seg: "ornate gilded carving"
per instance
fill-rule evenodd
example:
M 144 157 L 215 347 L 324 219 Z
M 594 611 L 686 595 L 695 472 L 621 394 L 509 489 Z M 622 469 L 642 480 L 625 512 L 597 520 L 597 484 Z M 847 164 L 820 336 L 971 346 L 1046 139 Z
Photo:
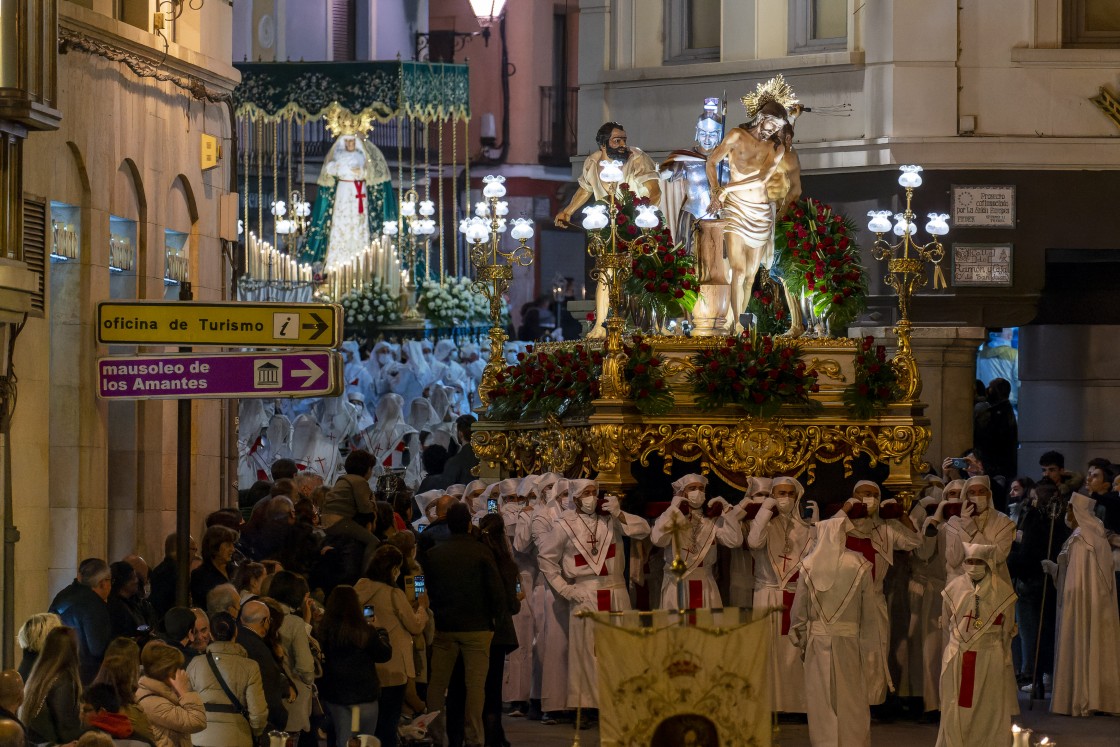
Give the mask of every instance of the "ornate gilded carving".
M 842 367 L 838 362 L 832 359 L 822 359 L 813 357 L 805 368 L 807 373 L 815 372 L 840 383 L 844 383 L 848 380 L 842 372 Z

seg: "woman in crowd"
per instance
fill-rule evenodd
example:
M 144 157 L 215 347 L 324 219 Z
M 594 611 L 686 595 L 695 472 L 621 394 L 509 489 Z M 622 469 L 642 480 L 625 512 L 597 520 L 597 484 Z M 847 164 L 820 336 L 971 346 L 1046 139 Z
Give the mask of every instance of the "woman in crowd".
M 31 615 L 18 632 L 17 640 L 22 652 L 22 656 L 18 670 L 25 684 L 28 680 L 33 666 L 50 631 L 62 625 L 61 618 L 56 614 L 48 612 Z
M 192 686 L 201 698 L 207 713 L 207 728 L 191 737 L 194 747 L 253 747 L 255 738 L 263 731 L 268 719 L 268 709 L 258 664 L 249 658 L 245 649 L 236 642 L 238 629 L 233 617 L 224 611 L 211 617 L 210 627 L 213 640 L 207 648 L 207 654 L 193 658 L 187 669 Z M 236 701 L 231 702 L 227 689 Z
M 246 562 L 239 566 L 234 572 L 231 578 L 231 582 L 239 592 L 241 604 L 253 598 L 261 596 L 261 587 L 266 574 L 264 565 L 257 562 Z
M 372 606 L 376 612 L 378 624 L 387 631 L 392 650 L 391 659 L 376 666 L 381 688 L 375 736 L 381 741 L 382 747 L 396 747 L 398 727 L 409 681 L 416 678 L 414 636 L 422 634 L 428 622 L 428 597 L 424 592 L 411 601 L 397 584 L 402 572 L 404 557 L 400 550 L 391 543 L 377 548 L 366 578 L 359 581 L 355 589 L 363 606 Z
M 134 639 L 120 636 L 109 643 L 100 669 L 91 684 L 106 684 L 113 688 L 120 703 L 120 712 L 128 717 L 131 724 L 134 738 L 155 745 L 156 739 L 150 723 L 144 711 L 139 708 L 135 699 L 140 673 L 140 647 Z
M 506 657 L 519 646 L 512 617 L 519 612 L 524 593 L 517 590 L 519 571 L 513 558 L 505 530 L 505 524 L 501 514 L 487 514 L 480 522 L 481 540 L 493 553 L 503 585 L 505 605 L 495 616 L 495 628 L 490 647 L 490 663 L 485 684 L 485 703 L 483 709 L 483 722 L 487 747 L 502 747 L 508 744 L 501 721 L 502 695 L 504 664 Z
M 429 614 L 427 621 L 422 631 L 413 636 L 413 650 L 412 654 L 414 674 L 410 676 L 407 682 L 404 695 L 404 704 L 414 713 L 421 713 L 425 708 L 424 700 L 417 691 L 417 683 L 426 683 L 428 678 L 428 670 L 427 650 L 434 637 L 434 620 Z M 416 535 L 409 531 L 401 531 L 390 538 L 387 544 L 396 548 L 403 556 L 401 574 L 396 585 L 406 592 L 414 587 L 415 577 L 424 573 L 416 559 L 417 551 Z M 411 511 L 411 499 L 408 511 Z
M 354 587 L 339 585 L 331 592 L 319 630 L 319 638 L 323 646 L 324 668 L 319 690 L 325 706 L 330 713 L 334 724 L 337 747 L 346 747 L 353 734 L 375 734 L 378 726 L 378 701 L 381 689 L 376 664 L 389 661 L 392 651 L 386 630 L 374 627 L 373 613 L 364 614 Z
M 77 639 L 74 629 L 62 625 L 47 632 L 40 654 L 32 667 L 24 691 L 24 699 L 18 714 L 26 728 L 29 744 L 55 744 L 64 745 L 78 739 L 82 732 L 79 700 L 81 688 L 78 665 L 79 660 Z
M 216 586 L 230 582 L 230 575 L 232 571 L 231 562 L 239 536 L 237 532 L 225 526 L 216 525 L 208 528 L 203 536 L 201 546 L 202 564 L 191 572 L 190 592 L 195 604 L 205 606 L 207 593 Z
M 317 741 L 311 731 L 311 719 L 317 663 L 312 647 L 310 632 L 311 608 L 309 604 L 310 597 L 307 582 L 303 577 L 283 569 L 275 574 L 270 585 L 270 595 L 276 600 L 284 614 L 279 630 L 279 639 L 288 673 L 296 690 L 296 699 L 289 705 L 286 729 L 289 733 L 298 732 L 301 747 L 315 747 Z
M 184 659 L 182 652 L 157 640 L 146 645 L 141 654 L 144 675 L 139 678 L 136 694 L 136 702 L 148 718 L 159 747 L 191 747 L 191 735 L 202 731 L 207 726 L 207 717 L 200 696 L 191 689 L 189 677 L 183 667 Z

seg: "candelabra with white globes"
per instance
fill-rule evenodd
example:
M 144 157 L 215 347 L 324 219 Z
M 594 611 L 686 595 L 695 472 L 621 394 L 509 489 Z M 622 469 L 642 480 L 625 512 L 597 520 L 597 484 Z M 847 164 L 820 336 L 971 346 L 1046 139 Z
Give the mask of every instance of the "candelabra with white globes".
M 299 191 L 292 191 L 288 201 L 278 200 L 271 203 L 270 212 L 273 217 L 273 242 L 268 242 L 250 232 L 246 250 L 245 271 L 238 281 L 239 286 L 246 291 L 273 289 L 286 292 L 311 287 L 315 282 L 312 264 L 298 262 L 299 242 L 307 228 L 312 207 Z
M 932 238 L 928 243 L 920 244 L 912 238 L 917 232 L 912 202 L 914 190 L 922 185 L 921 166 L 903 164 L 898 181 L 906 192 L 906 206 L 904 212 L 892 214 L 895 224 L 891 225 L 892 211 L 870 211 L 868 229 L 877 235 L 871 250 L 876 259 L 887 262 L 886 284 L 895 290 L 898 297 L 900 317 L 895 329 L 898 345 L 892 364 L 896 371 L 903 402 L 914 402 L 921 393 L 921 382 L 910 341 L 911 324 L 910 306 L 913 293 L 927 284 L 926 263 L 932 263 L 934 270 L 934 289 L 947 286 L 940 264 L 946 254 L 939 238 L 949 233 L 948 214 L 928 213 L 925 231 Z M 883 236 L 889 232 L 899 239 L 893 244 Z
M 588 232 L 588 253 L 596 261 L 590 277 L 607 290 L 607 306 L 605 318 L 595 320 L 605 332 L 603 364 L 599 397 L 604 400 L 620 400 L 628 397 L 628 386 L 623 375 L 626 361 L 622 340 L 626 324 L 623 308 L 623 288 L 632 271 L 633 251 L 644 243 L 654 243 L 650 233 L 661 222 L 653 205 L 636 205 L 635 225 L 642 231 L 641 235 L 630 242 L 627 248 L 622 248 L 618 232 L 617 186 L 623 181 L 622 162 L 614 160 L 600 161 L 600 179 L 607 191 L 607 202 L 591 205 L 583 209 L 582 227 Z M 604 237 L 602 231 L 608 228 L 610 232 Z
M 503 361 L 503 349 L 507 336 L 502 325 L 501 315 L 503 297 L 510 287 L 514 266 L 527 267 L 533 263 L 533 251 L 526 243 L 534 236 L 533 222 L 529 219 L 519 218 L 510 221 L 510 237 L 519 242 L 511 248 L 502 248 L 502 235 L 507 229 L 508 202 L 500 199 L 506 195 L 503 175 L 489 175 L 484 177 L 483 200 L 476 204 L 473 217 L 461 220 L 459 228 L 469 245 L 469 259 L 478 271 L 472 289 L 488 298 L 490 308 L 491 328 L 489 332 L 490 355 L 479 386 L 479 399 L 483 408 L 489 404 L 489 394 L 496 385 Z
M 399 252 L 402 265 L 401 274 L 401 290 L 402 316 L 409 320 L 419 319 L 420 314 L 415 305 L 416 294 L 420 272 L 420 261 L 423 257 L 423 273 L 425 277 L 430 276 L 430 259 L 429 250 L 431 237 L 437 233 L 437 225 L 432 217 L 436 211 L 433 200 L 420 200 L 417 191 L 410 189 L 405 195 L 400 207 L 400 215 L 404 225 L 399 227 L 404 230 L 404 236 L 399 237 Z M 394 224 L 392 228 L 386 227 L 387 231 L 391 230 L 393 236 L 398 234 L 398 227 Z

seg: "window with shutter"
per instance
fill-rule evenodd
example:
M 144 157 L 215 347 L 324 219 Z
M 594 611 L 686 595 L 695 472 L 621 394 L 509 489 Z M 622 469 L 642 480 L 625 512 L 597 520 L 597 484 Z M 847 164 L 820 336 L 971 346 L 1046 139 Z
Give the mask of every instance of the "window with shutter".
M 47 245 L 48 206 L 45 198 L 24 195 L 23 204 L 24 213 L 23 232 L 23 258 L 28 267 L 38 277 L 38 286 L 31 300 L 31 316 L 43 317 L 45 310 L 45 279 Z
M 356 59 L 356 31 L 355 27 L 356 17 L 355 0 L 331 0 L 331 34 L 332 46 L 331 59 L 337 61 L 351 61 Z

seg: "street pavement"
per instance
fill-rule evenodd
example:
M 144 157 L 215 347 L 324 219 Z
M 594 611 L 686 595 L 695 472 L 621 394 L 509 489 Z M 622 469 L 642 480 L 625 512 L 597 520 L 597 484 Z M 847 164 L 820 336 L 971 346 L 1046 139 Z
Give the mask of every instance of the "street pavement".
M 1020 704 L 1021 712 L 1015 722 L 1034 730 L 1036 738 L 1046 734 L 1060 747 L 1117 747 L 1120 743 L 1120 718 L 1106 716 L 1078 719 L 1049 714 L 1047 702 L 1037 701 L 1033 711 L 1027 711 L 1027 700 L 1021 696 Z M 538 722 L 504 716 L 503 720 L 507 737 L 513 747 L 568 747 L 572 745 L 575 732 L 571 725 L 544 726 Z M 893 723 L 873 723 L 871 731 L 872 747 L 933 747 L 936 741 L 937 725 L 898 721 Z M 801 724 L 786 724 L 782 723 L 774 735 L 773 746 L 778 747 L 810 747 L 807 725 Z M 580 747 L 596 747 L 600 744 L 598 728 L 579 731 Z

